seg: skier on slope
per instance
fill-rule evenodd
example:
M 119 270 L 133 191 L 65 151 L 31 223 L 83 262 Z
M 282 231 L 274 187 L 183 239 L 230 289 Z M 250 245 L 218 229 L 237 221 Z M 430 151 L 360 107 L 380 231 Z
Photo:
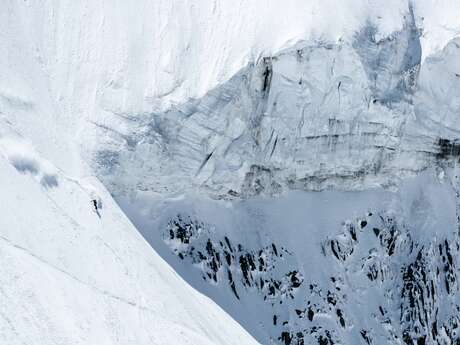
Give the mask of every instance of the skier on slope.
M 95 211 L 99 218 L 101 218 L 101 216 L 100 212 L 99 212 L 102 207 L 102 203 L 100 199 L 93 198 L 92 201 L 93 206 Z

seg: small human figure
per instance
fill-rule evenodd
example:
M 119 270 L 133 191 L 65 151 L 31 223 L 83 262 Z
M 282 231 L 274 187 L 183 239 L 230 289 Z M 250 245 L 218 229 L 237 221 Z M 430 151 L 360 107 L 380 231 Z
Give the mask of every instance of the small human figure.
M 94 199 L 92 199 L 92 201 L 95 211 L 99 218 L 101 218 L 101 215 L 99 211 L 99 206 L 100 202 L 99 204 L 98 200 Z

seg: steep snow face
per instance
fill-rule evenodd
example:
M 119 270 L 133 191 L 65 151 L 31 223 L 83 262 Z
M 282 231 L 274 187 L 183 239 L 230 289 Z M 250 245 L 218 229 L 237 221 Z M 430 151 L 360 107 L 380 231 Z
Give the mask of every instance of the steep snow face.
M 214 87 L 227 80 L 250 60 L 264 52 L 275 52 L 288 41 L 311 36 L 325 36 L 334 40 L 343 35 L 351 35 L 365 16 L 380 17 L 378 25 L 382 32 L 389 32 L 401 26 L 400 12 L 408 6 L 396 0 L 382 4 L 377 1 L 303 1 L 299 0 L 277 1 L 177 1 L 164 0 L 129 3 L 108 1 L 22 1 L 8 0 L 3 2 L 0 17 L 0 44 L 7 50 L 0 58 L 0 110 L 15 122 L 15 126 L 27 136 L 61 168 L 73 174 L 86 174 L 79 159 L 81 147 L 96 145 L 88 129 L 94 123 L 111 128 L 115 127 L 115 133 L 123 133 L 123 119 L 138 118 L 155 111 L 168 109 L 173 104 L 202 96 Z M 324 20 L 334 13 L 334 20 Z
M 380 186 L 396 186 L 402 178 L 414 175 L 439 161 L 458 155 L 457 138 L 460 127 L 458 119 L 460 42 L 455 38 L 441 51 L 422 61 L 422 28 L 418 27 L 412 6 L 407 13 L 401 29 L 379 39 L 377 27 L 368 21 L 352 38 L 336 42 L 322 41 L 305 41 L 271 56 L 264 57 L 242 69 L 229 80 L 201 97 L 173 106 L 164 112 L 154 112 L 96 124 L 97 144 L 90 156 L 99 175 L 114 194 L 132 193 L 141 190 L 171 194 L 198 187 L 217 198 L 245 197 L 262 193 L 273 195 L 289 189 L 322 190 L 330 187 L 351 190 Z
M 96 151 L 116 150 L 120 145 L 104 147 L 94 136 L 102 134 L 94 130 L 95 125 L 107 129 L 103 136 L 114 136 L 121 143 L 137 145 L 138 141 L 128 141 L 133 122 L 146 123 L 153 114 L 163 113 L 192 99 L 200 99 L 212 90 L 229 80 L 250 62 L 277 54 L 283 46 L 290 46 L 299 40 L 307 40 L 311 46 L 316 42 L 352 42 L 355 36 L 369 20 L 376 29 L 374 34 L 377 42 L 403 29 L 409 6 L 406 1 L 331 0 L 247 1 L 241 0 L 229 2 L 211 1 L 138 1 L 134 4 L 107 1 L 10 1 L 4 2 L 0 17 L 0 41 L 7 51 L 0 58 L 0 111 L 6 113 L 15 126 L 62 169 L 74 175 L 88 174 L 79 157 L 82 149 L 91 158 Z M 422 60 L 443 48 L 459 31 L 458 20 L 460 6 L 452 1 L 418 0 L 413 7 L 415 26 L 424 30 L 420 39 Z
M 210 300 L 191 288 L 154 252 L 124 215 L 105 190 L 96 180 L 84 184 L 69 178 L 41 156 L 30 144 L 1 123 L 0 128 L 0 179 L 1 183 L 0 218 L 0 343 L 5 344 L 137 344 L 258 344 L 240 326 Z M 96 200 L 97 210 L 92 200 Z

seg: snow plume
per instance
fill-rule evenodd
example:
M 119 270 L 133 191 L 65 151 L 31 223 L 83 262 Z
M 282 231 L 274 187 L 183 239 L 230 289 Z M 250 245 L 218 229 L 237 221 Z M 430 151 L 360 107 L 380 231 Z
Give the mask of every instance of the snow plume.
M 9 134 L 0 136 L 0 153 L 5 156 L 8 160 L 15 168 L 18 171 L 25 174 L 29 174 L 38 180 L 42 186 L 47 188 L 58 187 L 58 179 L 57 170 L 52 163 L 41 157 L 36 151 L 31 144 L 22 138 L 16 135 Z

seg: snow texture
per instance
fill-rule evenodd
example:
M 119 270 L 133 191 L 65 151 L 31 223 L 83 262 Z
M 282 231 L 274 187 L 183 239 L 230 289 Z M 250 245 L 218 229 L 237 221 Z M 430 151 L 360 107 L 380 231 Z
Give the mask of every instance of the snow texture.
M 458 170 L 452 170 L 448 176 L 429 170 L 415 178 L 406 180 L 395 193 L 380 188 L 358 192 L 290 192 L 277 199 L 256 198 L 240 201 L 218 201 L 187 196 L 173 199 L 138 198 L 136 202 L 122 200 L 121 205 L 154 248 L 192 285 L 215 300 L 263 344 L 454 344 L 459 341 L 459 312 L 460 308 L 459 271 Z
M 257 344 L 244 330 L 210 300 L 193 290 L 155 253 L 138 233 L 101 185 L 95 180 L 90 189 L 69 178 L 54 168 L 18 138 L 5 140 L 2 134 L 0 138 L 0 179 L 2 183 L 0 229 L 0 255 L 2 264 L 0 278 L 0 343 L 5 344 L 114 344 Z M 104 205 L 98 217 L 91 201 L 96 190 Z
M 368 19 L 351 34 L 334 41 L 323 37 L 304 40 L 273 54 L 261 56 L 245 65 L 228 80 L 211 89 L 203 96 L 172 104 L 164 111 L 153 107 L 146 113 L 107 114 L 93 122 L 96 144 L 87 146 L 86 157 L 104 182 L 115 195 L 135 193 L 140 190 L 172 195 L 197 189 L 217 198 L 247 197 L 260 194 L 277 195 L 289 189 L 319 190 L 330 189 L 359 190 L 381 186 L 395 188 L 402 179 L 413 176 L 443 159 L 447 159 L 458 151 L 459 123 L 457 119 L 459 99 L 458 61 L 460 56 L 460 39 L 452 38 L 443 49 L 424 58 L 424 27 L 415 5 L 410 4 L 403 12 L 401 26 L 388 33 L 382 33 L 378 24 Z

